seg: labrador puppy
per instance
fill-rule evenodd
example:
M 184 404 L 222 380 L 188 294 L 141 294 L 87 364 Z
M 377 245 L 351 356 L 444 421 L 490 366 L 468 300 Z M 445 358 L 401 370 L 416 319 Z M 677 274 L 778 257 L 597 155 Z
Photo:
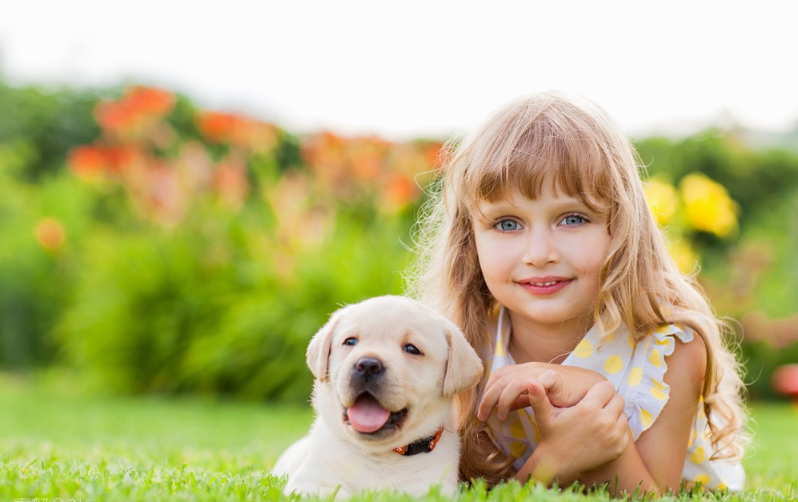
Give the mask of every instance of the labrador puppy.
M 453 406 L 454 395 L 477 384 L 483 370 L 481 360 L 456 325 L 424 305 L 406 297 L 382 296 L 339 309 L 311 340 L 307 352 L 307 362 L 315 378 L 312 401 L 316 417 L 308 435 L 288 448 L 279 459 L 272 473 L 279 476 L 288 475 L 284 493 L 327 495 L 335 492 L 337 500 L 361 491 L 382 490 L 401 491 L 417 496 L 427 493 L 432 486 L 440 485 L 443 494 L 453 495 L 457 487 L 460 441 Z

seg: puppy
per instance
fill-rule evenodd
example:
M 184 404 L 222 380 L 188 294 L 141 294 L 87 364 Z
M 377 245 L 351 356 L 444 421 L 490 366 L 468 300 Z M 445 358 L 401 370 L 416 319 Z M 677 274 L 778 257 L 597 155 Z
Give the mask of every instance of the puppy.
M 284 493 L 328 495 L 334 492 L 339 500 L 361 491 L 382 490 L 402 491 L 417 496 L 427 493 L 433 485 L 440 485 L 443 494 L 453 495 L 457 487 L 460 440 L 457 431 L 453 406 L 454 395 L 477 384 L 483 369 L 481 360 L 455 324 L 420 303 L 405 297 L 382 296 L 339 309 L 311 340 L 307 352 L 307 362 L 316 380 L 312 400 L 316 418 L 308 435 L 288 448 L 279 459 L 272 473 L 279 476 L 288 475 Z

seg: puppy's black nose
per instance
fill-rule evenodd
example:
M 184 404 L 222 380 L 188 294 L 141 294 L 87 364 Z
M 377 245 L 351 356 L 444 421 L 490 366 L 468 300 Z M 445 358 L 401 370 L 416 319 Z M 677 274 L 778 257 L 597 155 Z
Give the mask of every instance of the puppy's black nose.
M 377 359 L 368 357 L 364 357 L 357 361 L 354 366 L 354 372 L 356 376 L 367 380 L 371 378 L 379 376 L 383 372 L 384 368 L 381 362 Z

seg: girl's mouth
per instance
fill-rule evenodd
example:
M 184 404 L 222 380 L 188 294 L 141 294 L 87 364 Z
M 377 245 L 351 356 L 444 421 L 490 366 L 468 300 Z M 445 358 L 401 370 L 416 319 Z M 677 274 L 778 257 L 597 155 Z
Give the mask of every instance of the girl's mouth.
M 536 295 L 551 295 L 561 290 L 575 280 L 573 279 L 553 279 L 518 282 L 524 289 Z

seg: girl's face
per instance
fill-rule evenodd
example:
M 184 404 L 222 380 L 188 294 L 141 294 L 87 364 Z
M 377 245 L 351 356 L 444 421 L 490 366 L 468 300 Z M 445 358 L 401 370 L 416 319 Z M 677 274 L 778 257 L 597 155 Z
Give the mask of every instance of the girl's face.
M 548 180 L 544 180 L 542 193 L 535 201 L 517 193 L 508 199 L 479 204 L 485 219 L 477 219 L 474 224 L 475 242 L 482 272 L 491 294 L 515 316 L 520 316 L 528 326 L 569 329 L 587 329 L 599 288 L 599 272 L 609 250 L 611 239 L 607 229 L 607 215 L 590 209 L 579 199 L 554 193 Z

